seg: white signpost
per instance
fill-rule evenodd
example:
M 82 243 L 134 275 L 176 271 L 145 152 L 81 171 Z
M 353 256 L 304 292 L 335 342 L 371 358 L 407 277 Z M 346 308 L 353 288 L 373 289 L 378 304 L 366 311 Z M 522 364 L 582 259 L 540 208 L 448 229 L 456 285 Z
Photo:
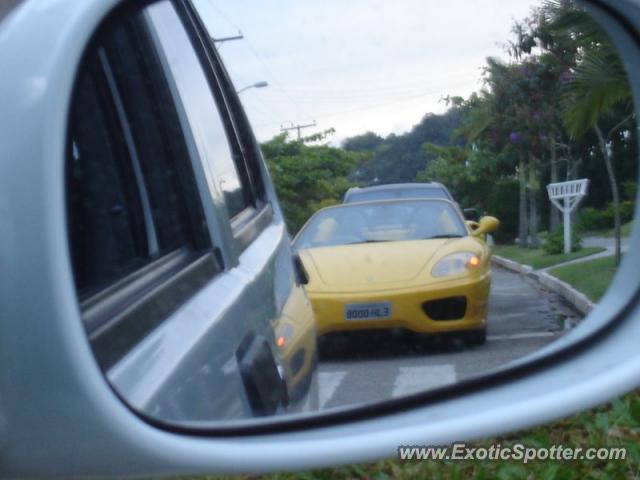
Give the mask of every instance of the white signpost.
M 589 182 L 588 178 L 564 182 L 548 184 L 547 189 L 550 201 L 563 213 L 564 239 L 564 253 L 571 253 L 571 212 L 576 208 L 587 192 Z

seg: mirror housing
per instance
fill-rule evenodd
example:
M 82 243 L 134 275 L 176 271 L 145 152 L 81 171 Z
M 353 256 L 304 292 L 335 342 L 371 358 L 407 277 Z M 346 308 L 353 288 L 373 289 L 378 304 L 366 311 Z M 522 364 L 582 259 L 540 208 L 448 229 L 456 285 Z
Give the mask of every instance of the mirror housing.
M 398 445 L 448 445 L 454 442 L 494 437 L 560 419 L 634 389 L 640 382 L 640 354 L 636 340 L 640 334 L 640 308 L 637 269 L 640 259 L 636 250 L 630 248 L 609 292 L 588 317 L 553 345 L 514 365 L 506 365 L 471 381 L 347 411 L 327 412 L 316 418 L 296 418 L 209 430 L 198 435 L 145 420 L 123 404 L 105 380 L 87 343 L 85 327 L 78 319 L 78 305 L 73 290 L 66 236 L 61 223 L 65 220 L 62 164 L 67 125 L 57 113 L 67 109 L 83 45 L 91 41 L 92 27 L 118 4 L 118 0 L 72 2 L 65 0 L 66 8 L 50 8 L 41 16 L 33 2 L 18 4 L 16 15 L 2 25 L 0 65 L 16 66 L 2 83 L 6 98 L 23 98 L 24 78 L 36 78 L 46 71 L 47 89 L 29 98 L 28 108 L 16 100 L 3 105 L 6 118 L 20 118 L 26 125 L 11 121 L 0 145 L 0 156 L 23 154 L 29 161 L 0 163 L 0 178 L 27 179 L 34 188 L 25 190 L 23 181 L 5 182 L 0 190 L 3 218 L 0 228 L 0 284 L 0 341 L 4 368 L 0 382 L 0 477 L 144 476 L 190 474 L 259 473 L 316 468 L 398 456 Z M 640 55 L 636 39 L 640 29 L 640 8 L 630 0 L 587 0 L 586 4 L 612 35 L 628 66 L 637 66 Z M 634 94 L 640 91 L 640 69 L 628 68 Z M 630 243 L 640 241 L 640 213 L 636 212 Z M 57 48 L 41 49 L 43 36 Z M 639 95 L 634 96 L 636 111 L 640 111 Z M 47 447 L 34 452 L 33 443 Z M 24 269 L 25 257 L 34 265 Z M 24 36 L 37 40 L 23 43 Z M 39 301 L 24 301 L 27 295 Z
M 470 220 L 466 220 L 465 222 L 468 228 L 473 232 L 478 228 L 479 228 L 479 223 L 476 221 Z
M 483 216 L 478 223 L 474 222 L 466 222 L 472 229 L 472 235 L 476 236 L 480 236 L 497 230 L 500 224 L 499 220 L 497 218 L 490 216 Z M 474 230 L 470 223 L 476 223 L 477 226 Z

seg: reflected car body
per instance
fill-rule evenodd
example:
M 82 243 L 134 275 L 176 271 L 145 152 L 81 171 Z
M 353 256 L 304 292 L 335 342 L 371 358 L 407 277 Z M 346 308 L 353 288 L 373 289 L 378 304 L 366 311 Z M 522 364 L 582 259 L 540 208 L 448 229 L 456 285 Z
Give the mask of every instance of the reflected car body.
M 315 321 L 309 299 L 302 288 L 295 288 L 291 292 L 282 310 L 281 315 L 273 324 L 275 335 L 275 343 L 278 348 L 289 400 L 291 408 L 295 411 L 301 410 L 312 411 L 317 410 L 318 388 L 316 377 L 317 357 L 316 350 L 317 346 Z M 305 397 L 309 402 L 305 404 Z
M 303 227 L 294 242 L 309 276 L 307 291 L 313 305 L 319 335 L 340 331 L 399 328 L 426 334 L 460 332 L 476 343 L 483 343 L 486 337 L 487 311 L 491 280 L 490 261 L 491 251 L 479 234 L 471 232 L 455 204 L 447 200 L 410 199 L 342 205 L 321 210 Z M 332 238 L 327 237 L 327 226 L 332 220 L 343 225 L 334 227 Z M 396 219 L 381 220 L 386 208 L 392 208 Z M 357 231 L 364 237 L 359 241 L 353 237 Z M 406 218 L 398 220 L 404 211 Z M 361 225 L 353 227 L 360 220 Z
M 78 348 L 75 357 L 82 372 L 91 372 L 101 403 L 117 400 L 116 409 L 135 412 L 162 425 L 178 426 L 200 422 L 235 422 L 302 409 L 314 401 L 305 397 L 306 391 L 316 391 L 314 331 L 311 306 L 301 300 L 305 291 L 296 278 L 288 232 L 267 168 L 236 92 L 201 16 L 203 1 L 160 0 L 156 2 L 74 1 L 60 0 L 42 9 L 42 2 L 24 1 L 9 12 L 0 6 L 0 36 L 3 91 L 5 117 L 13 120 L 0 147 L 2 158 L 21 158 L 20 162 L 0 162 L 0 204 L 12 206 L 2 212 L 0 323 L 7 328 L 24 321 L 47 338 L 50 359 L 34 363 L 48 368 L 64 357 L 47 327 Z M 56 377 L 72 367 L 50 368 L 44 383 L 34 375 L 21 375 L 22 387 L 2 396 L 3 407 L 13 402 L 23 406 L 26 391 L 42 388 L 51 396 L 76 400 L 81 397 Z M 4 363 L 14 365 L 24 347 L 14 342 L 15 349 L 2 347 Z M 287 321 L 293 337 L 283 349 L 276 345 L 276 337 Z M 3 287 L 10 284 L 39 301 L 25 301 Z M 32 96 L 23 93 L 35 77 L 39 85 Z M 39 425 L 67 415 L 59 410 Z M 29 418 L 42 409 L 33 407 L 21 412 Z M 43 293 L 54 284 L 58 290 L 51 297 Z M 15 62 L 17 52 L 29 61 Z M 10 463 L 2 450 L 2 467 Z M 27 180 L 30 188 L 17 187 Z

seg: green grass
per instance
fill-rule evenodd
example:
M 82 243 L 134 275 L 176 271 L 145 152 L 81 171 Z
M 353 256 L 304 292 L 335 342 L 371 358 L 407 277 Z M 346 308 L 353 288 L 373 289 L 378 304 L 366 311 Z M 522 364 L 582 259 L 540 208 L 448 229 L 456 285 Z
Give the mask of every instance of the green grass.
M 603 296 L 610 284 L 616 271 L 614 263 L 614 255 L 601 258 L 564 266 L 560 266 L 549 271 L 550 274 L 568 283 L 586 295 L 592 301 L 597 302 Z
M 487 447 L 492 443 L 498 443 L 504 448 L 519 443 L 534 447 L 549 447 L 556 443 L 567 447 L 627 447 L 627 459 L 623 461 L 537 461 L 525 465 L 515 461 L 416 461 L 404 462 L 394 459 L 372 463 L 294 473 L 286 473 L 262 476 L 220 477 L 206 477 L 212 479 L 217 478 L 281 480 L 340 480 L 363 479 L 377 480 L 432 479 L 452 480 L 475 479 L 479 480 L 490 479 L 548 479 L 552 480 L 611 479 L 640 479 L 640 392 L 634 392 L 605 405 L 547 425 L 492 440 L 476 442 L 472 446 Z M 192 479 L 205 477 L 182 477 Z
M 547 254 L 541 249 L 525 249 L 512 245 L 508 246 L 496 246 L 492 249 L 494 254 L 510 259 L 522 264 L 529 265 L 536 269 L 544 268 L 568 261 L 584 257 L 604 251 L 604 248 L 594 247 L 583 248 L 579 251 L 568 254 L 557 254 L 551 255 Z

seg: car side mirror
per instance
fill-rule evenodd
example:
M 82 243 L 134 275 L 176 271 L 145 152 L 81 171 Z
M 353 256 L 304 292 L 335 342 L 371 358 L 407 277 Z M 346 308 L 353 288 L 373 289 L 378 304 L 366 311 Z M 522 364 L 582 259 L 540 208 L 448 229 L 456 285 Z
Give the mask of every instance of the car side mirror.
M 495 231 L 499 227 L 500 223 L 498 219 L 494 217 L 490 216 L 483 216 L 477 224 L 477 228 L 473 229 L 472 226 L 472 234 L 479 237 L 479 236 Z M 468 226 L 471 223 L 477 223 L 475 222 L 467 222 Z
M 515 23 L 525 11 L 482 6 L 462 19 L 459 5 L 437 10 L 436 28 L 404 28 L 414 18 L 424 25 L 435 8 L 424 1 L 410 9 L 386 5 L 358 17 L 361 28 L 354 33 L 350 22 L 333 22 L 328 36 L 324 20 L 305 24 L 308 40 L 266 73 L 302 74 L 279 93 L 252 114 L 249 91 L 245 110 L 219 52 L 218 26 L 236 21 L 256 38 L 292 37 L 300 25 L 274 32 L 265 15 L 312 17 L 315 12 L 273 1 L 250 19 L 230 1 L 222 14 L 208 0 L 127 2 L 120 0 L 56 0 L 43 12 L 35 1 L 0 1 L 0 62 L 3 115 L 0 156 L 0 177 L 0 478 L 254 475 L 393 459 L 347 472 L 398 476 L 441 468 L 524 476 L 555 469 L 610 472 L 634 469 L 638 395 L 614 404 L 612 423 L 598 411 L 553 425 L 549 441 L 524 429 L 560 419 L 640 387 L 640 252 L 640 196 L 630 181 L 619 196 L 607 188 L 637 178 L 637 114 L 640 110 L 640 4 L 632 0 L 548 1 L 525 7 L 531 22 Z M 331 245 L 339 223 L 329 216 L 313 238 L 289 249 L 286 223 L 336 200 L 347 183 L 378 184 L 431 177 L 451 183 L 477 209 L 474 216 L 447 193 L 423 194 L 418 182 L 406 189 L 419 196 L 374 203 L 398 206 L 367 244 Z M 577 167 L 599 192 L 574 221 L 606 223 L 607 232 L 586 236 L 581 262 L 527 247 L 540 244 L 536 232 L 548 227 L 545 247 L 551 247 L 558 218 L 548 218 L 546 180 L 571 178 Z M 439 53 L 443 27 L 474 45 L 455 73 L 482 73 L 451 83 L 433 73 L 447 70 L 449 56 Z M 300 131 L 311 127 L 294 102 L 325 68 L 320 92 L 305 96 L 304 114 L 329 117 L 335 102 L 342 113 L 331 121 L 336 127 L 303 140 Z M 589 62 L 610 72 L 616 87 L 605 103 L 571 88 L 589 84 Z M 564 121 L 566 91 L 569 109 L 583 100 L 594 121 L 577 139 Z M 560 437 L 559 431 L 593 417 L 605 444 L 583 445 L 579 436 Z M 429 76 L 433 91 L 405 95 L 423 118 L 415 127 L 403 99 L 392 112 L 389 100 Z M 348 42 L 350 63 L 364 75 L 346 75 L 331 53 Z M 331 18 L 359 14 L 349 2 L 335 2 Z M 404 204 L 442 208 L 445 216 L 406 212 Z M 614 197 L 616 255 L 610 250 L 610 192 Z M 506 62 L 481 65 L 491 42 Z M 278 116 L 305 124 L 270 126 L 270 101 Z M 577 22 L 564 28 L 548 23 L 556 10 Z M 234 61 L 233 74 L 256 82 L 255 72 Z M 493 250 L 491 233 L 499 227 L 504 246 Z M 313 50 L 315 73 L 298 65 Z M 516 39 L 496 22 L 508 18 Z M 427 99 L 446 98 L 446 112 Z M 582 22 L 582 5 L 597 23 Z M 417 37 L 421 48 L 403 55 Z M 299 141 L 289 141 L 284 133 L 297 131 Z M 367 210 L 374 201 L 351 206 Z M 558 63 L 553 47 L 563 45 Z M 255 132 L 247 119 L 261 121 Z M 482 216 L 485 208 L 501 218 Z M 263 55 L 278 51 L 265 44 Z
M 479 223 L 476 221 L 470 220 L 468 220 L 465 222 L 466 224 L 472 232 L 475 232 L 476 229 L 479 228 Z

